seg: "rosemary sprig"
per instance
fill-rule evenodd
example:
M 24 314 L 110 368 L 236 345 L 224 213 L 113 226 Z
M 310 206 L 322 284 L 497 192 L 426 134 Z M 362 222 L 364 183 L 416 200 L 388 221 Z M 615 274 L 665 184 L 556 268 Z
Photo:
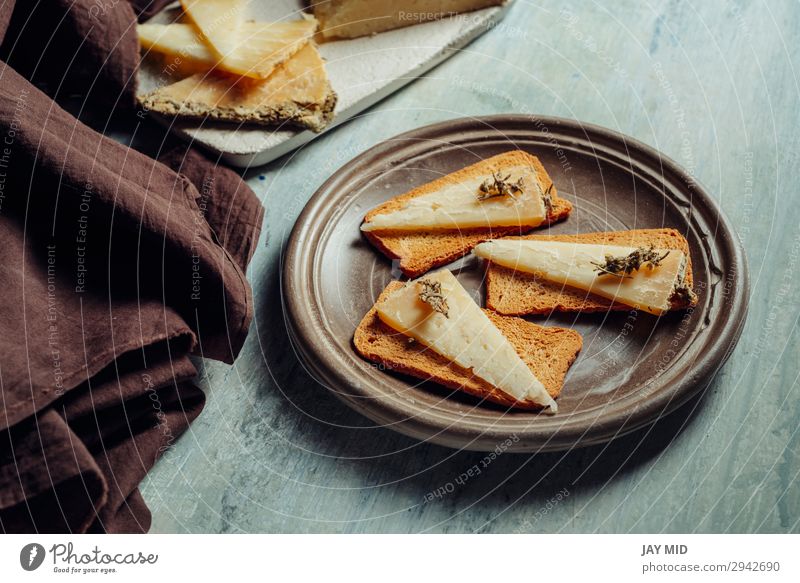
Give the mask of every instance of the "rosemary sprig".
M 669 301 L 674 305 L 680 307 L 689 306 L 697 301 L 697 296 L 684 280 L 681 284 L 675 286 Z
M 652 245 L 649 248 L 639 247 L 628 255 L 620 257 L 615 257 L 609 254 L 605 255 L 605 264 L 591 262 L 597 268 L 594 270 L 602 275 L 613 275 L 618 277 L 627 278 L 631 277 L 630 274 L 646 265 L 651 269 L 657 267 L 669 254 L 668 250 L 661 256 Z
M 515 182 L 510 182 L 510 173 L 504 177 L 498 172 L 493 172 L 491 178 L 484 181 L 479 187 L 477 195 L 477 199 L 481 201 L 495 197 L 508 196 L 512 197 L 523 190 L 523 178 L 521 177 Z
M 417 282 L 421 287 L 419 294 L 420 300 L 426 303 L 435 311 L 440 313 L 449 319 L 449 308 L 446 299 L 442 293 L 441 287 L 441 283 L 427 279 L 422 279 Z
M 552 217 L 553 213 L 553 207 L 552 192 L 554 185 L 552 182 L 542 194 L 542 198 L 545 208 L 547 217 Z

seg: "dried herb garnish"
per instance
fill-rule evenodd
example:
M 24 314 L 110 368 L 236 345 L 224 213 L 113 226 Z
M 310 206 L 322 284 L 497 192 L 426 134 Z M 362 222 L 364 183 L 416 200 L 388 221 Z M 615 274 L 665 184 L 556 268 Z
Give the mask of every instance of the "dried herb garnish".
M 419 294 L 420 300 L 426 303 L 435 311 L 440 313 L 449 318 L 449 308 L 446 299 L 442 293 L 441 287 L 441 283 L 427 279 L 418 280 L 418 283 L 422 288 Z
M 619 277 L 630 277 L 631 273 L 646 265 L 651 269 L 657 267 L 669 254 L 668 250 L 661 256 L 651 245 L 649 248 L 639 247 L 627 256 L 615 257 L 609 254 L 605 255 L 605 264 L 591 262 L 597 268 L 594 270 L 602 275 L 613 275 Z
M 505 196 L 509 196 L 513 197 L 517 193 L 522 192 L 523 188 L 523 178 L 521 177 L 515 182 L 510 182 L 510 173 L 504 177 L 498 172 L 493 172 L 492 178 L 485 180 L 479 187 L 477 195 L 477 200 L 482 201 L 491 198 Z
M 670 298 L 670 303 L 675 306 L 679 307 L 683 307 L 691 305 L 696 302 L 697 296 L 684 280 L 683 283 L 675 287 Z
M 553 207 L 552 192 L 554 185 L 552 182 L 542 194 L 542 198 L 546 211 L 547 218 L 553 216 Z

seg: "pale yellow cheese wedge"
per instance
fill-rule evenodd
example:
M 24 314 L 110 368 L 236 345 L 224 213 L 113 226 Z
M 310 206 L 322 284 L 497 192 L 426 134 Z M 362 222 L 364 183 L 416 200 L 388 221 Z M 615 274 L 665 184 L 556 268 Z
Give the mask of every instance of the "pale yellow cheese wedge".
M 409 336 L 482 379 L 518 401 L 530 401 L 544 407 L 547 413 L 556 413 L 557 406 L 544 387 L 525 363 L 508 340 L 491 321 L 449 270 L 443 269 L 408 283 L 375 306 L 378 317 L 386 324 L 401 333 Z M 423 288 L 422 280 L 441 285 L 440 292 L 446 303 L 446 315 L 421 299 L 420 294 Z
M 142 48 L 174 56 L 180 60 L 192 61 L 210 68 L 214 68 L 236 74 L 256 78 L 266 78 L 280 65 L 308 44 L 316 28 L 316 23 L 312 18 L 294 21 L 273 23 L 261 22 L 247 22 L 240 25 L 236 50 L 222 59 L 209 47 L 192 24 L 179 23 L 171 24 L 139 24 L 137 30 Z
M 531 166 L 521 165 L 502 169 L 500 173 L 507 183 L 521 185 L 521 190 L 511 195 L 497 196 L 480 200 L 478 196 L 481 184 L 493 178 L 491 174 L 473 176 L 461 182 L 448 182 L 434 192 L 411 198 L 398 210 L 376 215 L 361 225 L 361 231 L 427 231 L 511 226 L 534 227 L 541 225 L 545 220 L 547 215 L 542 192 L 535 170 Z
M 680 250 L 655 250 L 661 255 L 668 253 L 658 266 L 651 268 L 647 263 L 626 277 L 600 273 L 596 264 L 605 265 L 607 255 L 623 258 L 635 251 L 635 247 L 519 239 L 502 239 L 481 243 L 474 248 L 473 253 L 496 264 L 526 273 L 530 273 L 549 281 L 583 290 L 600 296 L 659 316 L 671 308 L 670 300 L 676 287 L 684 282 L 687 262 L 686 257 Z
M 306 127 L 314 131 L 320 131 L 332 120 L 336 97 L 328 80 L 322 59 L 313 43 L 309 43 L 304 48 L 276 70 L 268 79 L 262 80 L 205 72 L 196 74 L 171 85 L 161 87 L 139 99 L 144 108 L 161 114 L 208 118 L 229 121 L 271 124 L 285 122 Z
M 217 57 L 223 60 L 237 49 L 241 32 L 239 26 L 245 22 L 249 0 L 181 0 L 181 5 L 185 13 L 201 33 L 202 38 Z

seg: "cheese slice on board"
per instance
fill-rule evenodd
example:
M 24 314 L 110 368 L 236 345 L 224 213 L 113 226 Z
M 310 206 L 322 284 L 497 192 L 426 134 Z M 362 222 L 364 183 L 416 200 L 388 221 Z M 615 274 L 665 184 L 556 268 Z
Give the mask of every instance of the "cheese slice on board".
M 173 56 L 179 59 L 195 62 L 210 68 L 216 65 L 220 61 L 203 41 L 193 25 L 181 23 L 167 24 L 157 24 L 150 23 L 137 25 L 137 31 L 141 48 L 147 51 L 153 51 Z
M 139 24 L 137 30 L 142 48 L 174 56 L 178 64 L 184 60 L 199 63 L 210 69 L 215 68 L 240 75 L 262 79 L 267 77 L 279 66 L 308 44 L 316 29 L 316 22 L 312 18 L 294 21 L 273 23 L 265 22 L 247 22 L 240 25 L 236 51 L 222 59 L 212 51 L 192 24 L 177 23 L 173 24 Z
M 204 41 L 219 58 L 223 59 L 236 50 L 239 43 L 240 32 L 240 25 L 245 22 L 249 0 L 181 0 L 181 5 L 185 13 L 198 28 Z
M 671 308 L 671 299 L 677 285 L 684 284 L 687 261 L 683 252 L 675 250 L 655 250 L 661 255 L 668 253 L 658 266 L 651 268 L 647 263 L 625 277 L 598 272 L 598 265 L 606 264 L 606 256 L 625 257 L 638 249 L 634 247 L 550 241 L 509 239 L 488 241 L 475 246 L 473 253 L 494 263 L 519 271 L 532 274 L 552 282 L 580 289 L 659 316 Z
M 310 3 L 311 8 L 322 23 L 321 32 L 326 39 L 335 38 L 352 38 L 369 35 L 384 31 L 448 17 L 461 12 L 465 12 L 502 4 L 504 0 L 325 0 L 316 0 Z
M 310 43 L 281 66 L 265 81 L 214 73 L 199 73 L 173 84 L 159 88 L 139 98 L 141 104 L 145 109 L 166 115 L 209 118 L 218 120 L 270 124 L 288 122 L 319 132 L 333 119 L 336 96 L 329 83 L 321 56 L 314 45 Z
M 535 169 L 529 166 L 519 165 L 505 168 L 497 174 L 507 184 L 521 188 L 509 194 L 479 199 L 481 185 L 488 180 L 490 184 L 495 179 L 492 174 L 473 176 L 460 182 L 448 181 L 432 192 L 407 200 L 401 208 L 390 212 L 375 215 L 361 225 L 361 231 L 429 231 L 497 227 L 537 227 L 546 220 L 547 214 L 544 197 Z
M 399 332 L 409 336 L 482 379 L 518 401 L 529 401 L 542 406 L 547 413 L 556 413 L 557 406 L 544 387 L 525 363 L 508 340 L 490 320 L 449 270 L 444 269 L 410 282 L 386 298 L 376 306 L 378 317 L 386 324 Z M 440 286 L 441 296 L 446 303 L 446 315 L 421 299 L 420 294 L 424 289 L 423 281 Z

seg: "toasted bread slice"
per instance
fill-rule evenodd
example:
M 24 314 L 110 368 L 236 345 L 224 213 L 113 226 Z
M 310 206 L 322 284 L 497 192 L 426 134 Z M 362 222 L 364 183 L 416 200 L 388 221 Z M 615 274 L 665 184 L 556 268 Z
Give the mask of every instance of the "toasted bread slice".
M 584 291 L 549 282 L 530 274 L 495 265 L 490 262 L 487 269 L 486 284 L 486 304 L 488 308 L 507 315 L 546 314 L 554 311 L 573 312 L 593 312 L 613 310 L 632 310 L 630 306 L 609 300 Z M 691 289 L 693 283 L 691 258 L 687 240 L 675 229 L 643 229 L 625 231 L 588 233 L 573 235 L 529 235 L 519 238 L 582 243 L 590 243 L 629 246 L 651 246 L 682 251 L 687 257 L 686 282 Z M 684 306 L 675 306 L 675 309 L 689 307 L 693 304 L 688 303 Z
M 451 262 L 465 255 L 478 244 L 486 240 L 514 234 L 522 234 L 531 228 L 514 226 L 455 230 L 409 232 L 369 231 L 363 233 L 371 243 L 391 260 L 399 260 L 399 268 L 406 276 L 414 278 L 434 268 Z M 535 170 L 542 191 L 549 194 L 551 200 L 544 226 L 566 218 L 572 210 L 572 204 L 558 196 L 555 186 L 538 158 L 526 152 L 517 150 L 494 156 L 421 186 L 394 198 L 371 210 L 365 217 L 365 222 L 377 215 L 400 209 L 407 200 L 433 192 L 447 182 L 457 182 L 503 170 L 508 167 L 523 164 L 531 165 Z
M 245 77 L 236 77 L 221 73 L 198 73 L 171 85 L 159 88 L 139 98 L 143 108 L 166 115 L 210 119 L 243 123 L 273 124 L 287 122 L 319 132 L 332 120 L 336 102 L 336 95 L 329 83 L 321 56 L 314 45 L 310 43 L 282 65 L 266 80 L 256 80 Z
M 387 369 L 439 384 L 455 390 L 460 390 L 481 399 L 504 406 L 527 409 L 541 409 L 537 404 L 518 401 L 418 342 L 410 342 L 408 337 L 396 331 L 381 321 L 373 307 L 362 320 L 354 333 L 354 346 L 358 353 L 367 360 L 383 365 Z M 488 310 L 484 310 L 492 322 L 509 340 L 523 360 L 544 386 L 551 397 L 557 398 L 561 392 L 566 374 L 582 347 L 582 338 L 578 332 L 568 329 L 553 327 L 543 327 L 515 317 L 502 316 Z M 401 282 L 391 282 L 378 298 L 377 303 L 402 286 Z

